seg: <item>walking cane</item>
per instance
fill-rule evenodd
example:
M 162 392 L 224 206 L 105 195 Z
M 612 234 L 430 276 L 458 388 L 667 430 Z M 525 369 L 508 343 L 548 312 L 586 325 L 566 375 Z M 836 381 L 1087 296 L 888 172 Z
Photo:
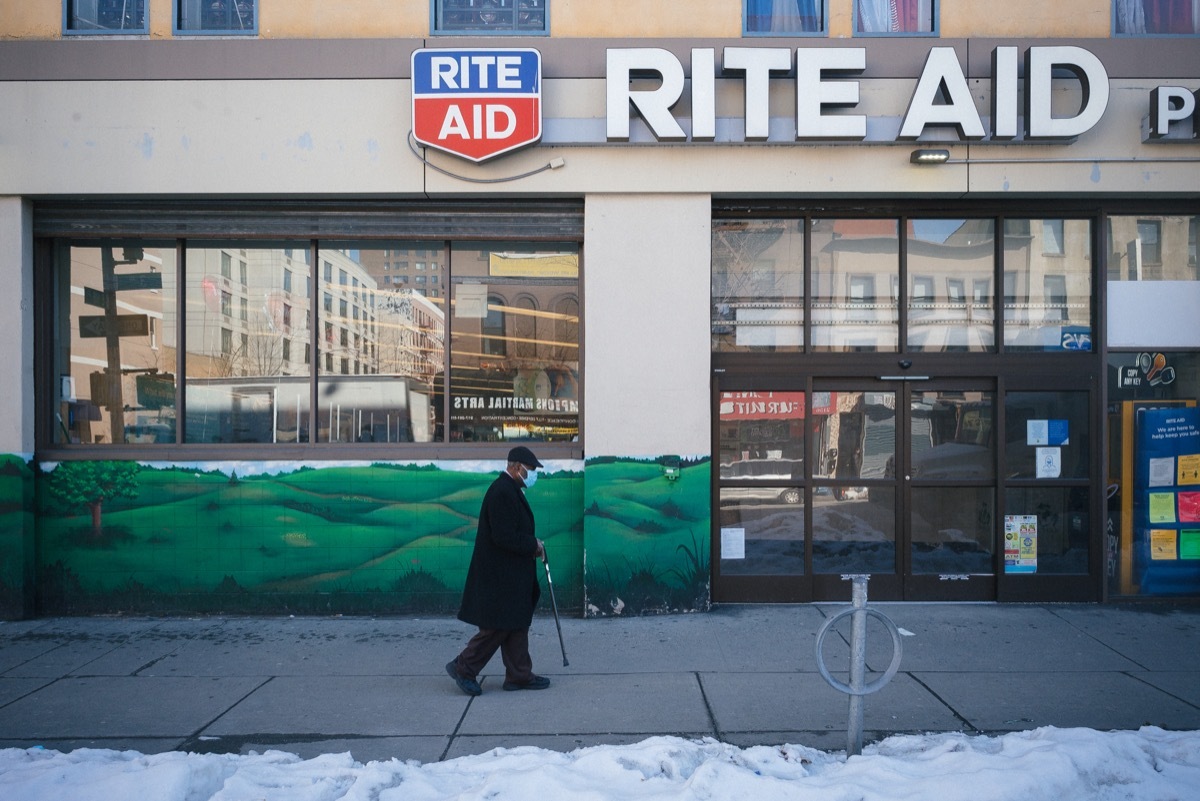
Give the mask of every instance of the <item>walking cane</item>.
M 569 664 L 565 650 L 558 610 L 555 598 L 549 565 L 547 556 L 543 547 L 543 559 L 546 575 L 547 585 L 549 592 L 555 621 L 563 657 L 563 666 L 567 667 Z

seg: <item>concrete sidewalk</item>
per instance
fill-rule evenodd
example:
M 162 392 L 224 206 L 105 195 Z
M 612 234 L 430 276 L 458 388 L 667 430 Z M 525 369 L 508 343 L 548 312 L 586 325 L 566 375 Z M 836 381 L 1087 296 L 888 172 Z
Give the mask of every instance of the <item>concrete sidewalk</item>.
M 633 743 L 657 734 L 716 738 L 739 745 L 796 743 L 834 751 L 846 748 L 847 699 L 821 679 L 813 651 L 818 627 L 845 605 L 722 606 L 707 614 L 561 622 L 570 666 L 564 669 L 553 618 L 538 617 L 530 637 L 536 671 L 554 681 L 546 692 L 502 692 L 499 655 L 481 678 L 485 694 L 469 699 L 445 676 L 444 667 L 474 630 L 450 618 L 91 618 L 47 619 L 0 624 L 0 747 L 103 748 L 161 751 L 242 752 L 280 749 L 304 756 L 349 751 L 360 761 L 398 757 L 428 762 L 504 747 L 531 745 L 568 751 L 585 745 Z M 865 699 L 866 740 L 894 734 L 954 731 L 997 733 L 1043 726 L 1135 729 L 1146 724 L 1200 731 L 1200 608 L 1193 606 L 1104 605 L 872 604 L 901 627 L 904 650 L 899 673 L 882 691 Z M 868 664 L 883 671 L 891 657 L 890 639 L 881 625 L 870 625 Z M 835 634 L 824 649 L 831 671 L 845 681 L 849 647 Z

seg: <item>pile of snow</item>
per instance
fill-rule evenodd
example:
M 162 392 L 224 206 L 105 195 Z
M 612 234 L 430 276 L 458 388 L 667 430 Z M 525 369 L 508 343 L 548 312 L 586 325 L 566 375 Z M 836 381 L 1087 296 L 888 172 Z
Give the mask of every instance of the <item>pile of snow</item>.
M 711 740 L 654 737 L 635 745 L 587 747 L 567 754 L 530 747 L 499 749 L 480 755 L 427 764 L 395 760 L 360 764 L 344 753 L 306 760 L 278 751 L 246 755 L 168 753 L 155 755 L 82 748 L 67 754 L 34 748 L 0 750 L 0 799 L 7 801 L 128 801 L 336 801 L 430 801 L 446 799 L 632 801 L 707 799 L 858 801 L 921 799 L 976 801 L 1117 801 L 1181 801 L 1200 798 L 1200 732 L 1170 732 L 1149 726 L 1136 732 L 1046 728 L 994 737 L 949 734 L 892 736 L 852 758 L 792 745 L 741 748 Z

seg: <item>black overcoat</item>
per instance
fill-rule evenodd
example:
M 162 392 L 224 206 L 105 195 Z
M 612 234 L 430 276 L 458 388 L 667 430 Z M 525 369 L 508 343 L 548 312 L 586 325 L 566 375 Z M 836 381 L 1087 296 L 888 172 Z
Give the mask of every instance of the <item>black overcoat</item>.
M 506 472 L 499 475 L 486 492 L 481 508 L 475 543 L 458 616 L 460 620 L 484 629 L 522 629 L 530 627 L 534 609 L 540 597 L 536 568 L 537 543 L 534 516 L 517 480 Z

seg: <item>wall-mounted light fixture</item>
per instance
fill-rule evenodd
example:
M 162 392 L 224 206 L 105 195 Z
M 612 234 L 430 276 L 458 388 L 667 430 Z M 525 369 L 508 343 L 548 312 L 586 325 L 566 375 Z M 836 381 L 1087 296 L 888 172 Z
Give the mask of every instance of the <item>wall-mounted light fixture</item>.
M 939 164 L 944 164 L 950 159 L 950 151 L 946 149 L 916 149 L 911 152 L 910 159 L 910 163 L 922 165 Z

